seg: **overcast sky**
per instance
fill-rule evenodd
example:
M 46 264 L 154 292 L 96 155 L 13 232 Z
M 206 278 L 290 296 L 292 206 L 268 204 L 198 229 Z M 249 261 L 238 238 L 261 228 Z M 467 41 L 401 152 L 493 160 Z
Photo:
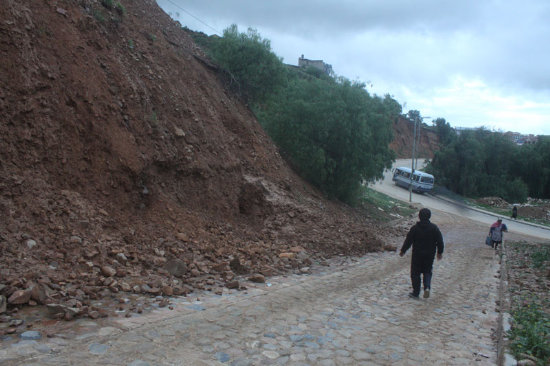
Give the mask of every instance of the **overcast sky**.
M 211 34 L 220 33 L 231 24 L 237 24 L 241 33 L 252 27 L 271 42 L 272 50 L 286 63 L 296 65 L 301 54 L 308 59 L 321 59 L 332 66 L 335 73 L 346 78 L 365 82 L 370 93 L 382 96 L 390 93 L 403 107 L 403 111 L 418 110 L 427 122 L 439 117 L 445 118 L 453 127 L 485 127 L 498 130 L 550 135 L 550 0 L 277 0 L 157 0 L 158 4 L 175 19 L 191 29 Z

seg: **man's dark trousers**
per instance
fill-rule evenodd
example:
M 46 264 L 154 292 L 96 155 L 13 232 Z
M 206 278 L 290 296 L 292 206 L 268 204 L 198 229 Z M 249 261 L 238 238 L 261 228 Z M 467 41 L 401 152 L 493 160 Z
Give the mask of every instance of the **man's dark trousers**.
M 429 255 L 414 255 L 413 252 L 413 257 L 411 263 L 411 278 L 413 289 L 413 296 L 419 296 L 421 288 L 421 274 L 423 274 L 423 281 L 424 289 L 430 289 L 431 285 L 432 273 L 434 257 Z

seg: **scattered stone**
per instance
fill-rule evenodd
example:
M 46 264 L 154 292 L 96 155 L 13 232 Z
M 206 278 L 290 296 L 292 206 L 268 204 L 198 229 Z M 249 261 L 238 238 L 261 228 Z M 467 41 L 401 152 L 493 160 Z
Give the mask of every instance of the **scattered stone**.
M 234 280 L 226 283 L 226 287 L 230 289 L 238 289 L 240 285 L 239 281 L 238 280 Z
M 248 278 L 249 281 L 257 283 L 265 283 L 265 277 L 263 275 L 259 274 L 255 274 L 249 277 Z
M 150 366 L 150 364 L 149 363 L 138 359 L 139 360 L 132 361 L 132 362 L 127 365 L 129 366 Z
M 28 249 L 31 249 L 37 245 L 37 242 L 35 240 L 29 239 L 26 241 L 26 245 Z
M 81 238 L 78 236 L 71 236 L 69 241 L 71 242 L 69 243 L 78 244 L 82 244 L 82 238 Z
M 102 344 L 98 344 L 94 343 L 89 346 L 89 352 L 96 355 L 100 355 L 105 354 L 109 347 L 108 345 Z
M 8 324 L 8 326 L 13 327 L 17 327 L 23 324 L 24 322 L 23 320 L 19 319 L 12 319 Z
M 40 340 L 41 338 L 42 337 L 40 332 L 36 331 L 26 331 L 21 334 L 20 337 L 23 340 Z
M 65 305 L 59 304 L 47 304 L 46 307 L 50 316 L 51 317 L 55 319 L 61 319 L 59 318 L 65 319 L 69 318 L 68 320 L 72 319 L 72 318 L 80 313 L 80 309 L 71 307 Z
M 289 251 L 293 253 L 298 253 L 305 252 L 305 249 L 303 247 L 299 246 L 295 246 L 289 249 Z
M 169 299 L 165 298 L 163 298 L 159 303 L 159 307 L 162 308 L 163 308 L 169 305 L 170 303 Z
M 240 262 L 239 258 L 236 257 L 230 261 L 229 265 L 232 271 L 238 274 L 245 274 L 249 272 L 248 268 L 240 263 Z
M 174 295 L 174 291 L 172 287 L 170 286 L 164 286 L 162 289 L 162 293 L 166 296 L 172 296 Z
M 101 272 L 104 276 L 108 277 L 112 277 L 116 274 L 116 270 L 112 267 L 107 265 L 101 267 Z
M 121 262 L 126 263 L 128 260 L 126 256 L 122 253 L 118 253 L 116 256 L 116 259 Z
M 0 295 L 0 314 L 3 314 L 7 309 L 7 300 L 5 296 L 4 295 Z
M 177 127 L 175 127 L 174 130 L 175 135 L 178 137 L 185 137 L 185 133 L 181 128 Z
M 212 266 L 212 269 L 217 272 L 222 272 L 226 271 L 227 267 L 228 267 L 228 263 L 226 262 L 222 262 L 217 264 L 216 264 Z
M 172 275 L 176 277 L 181 277 L 187 273 L 187 267 L 186 263 L 180 260 L 176 259 L 171 259 L 167 261 L 165 265 L 165 269 Z
M 280 356 L 278 352 L 267 350 L 269 351 L 266 351 L 262 352 L 263 355 L 268 358 L 273 360 L 276 359 Z
M 279 258 L 284 259 L 294 259 L 296 257 L 296 253 L 286 252 L 284 252 L 279 254 Z
M 220 362 L 224 363 L 228 362 L 231 358 L 230 358 L 229 354 L 222 352 L 217 352 L 215 355 L 216 359 Z
M 47 299 L 49 298 L 49 294 L 51 293 L 51 289 L 45 284 L 40 283 L 35 285 L 31 288 L 31 299 L 34 300 L 40 304 L 46 304 Z
M 29 290 L 17 290 L 9 297 L 8 302 L 10 304 L 17 305 L 26 304 L 31 298 L 31 291 Z

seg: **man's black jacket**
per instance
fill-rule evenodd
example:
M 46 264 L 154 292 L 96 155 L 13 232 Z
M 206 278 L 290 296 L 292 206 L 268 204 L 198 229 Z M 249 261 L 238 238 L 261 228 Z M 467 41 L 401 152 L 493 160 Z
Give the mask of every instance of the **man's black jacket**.
M 418 258 L 434 258 L 437 249 L 437 254 L 442 254 L 444 250 L 444 244 L 442 235 L 438 227 L 428 220 L 421 220 L 414 225 L 409 231 L 401 249 L 401 253 L 405 253 L 412 245 L 412 253 L 413 259 Z

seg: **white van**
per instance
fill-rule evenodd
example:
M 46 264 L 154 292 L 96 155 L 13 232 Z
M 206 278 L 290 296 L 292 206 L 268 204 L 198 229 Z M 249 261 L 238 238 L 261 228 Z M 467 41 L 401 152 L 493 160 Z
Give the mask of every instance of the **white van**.
M 412 191 L 420 193 L 428 192 L 432 190 L 434 185 L 434 176 L 430 174 L 417 170 L 414 171 L 411 181 L 411 168 L 403 167 L 399 167 L 394 170 L 394 172 L 392 180 L 394 181 L 396 185 L 409 189 L 409 188 L 412 183 Z

